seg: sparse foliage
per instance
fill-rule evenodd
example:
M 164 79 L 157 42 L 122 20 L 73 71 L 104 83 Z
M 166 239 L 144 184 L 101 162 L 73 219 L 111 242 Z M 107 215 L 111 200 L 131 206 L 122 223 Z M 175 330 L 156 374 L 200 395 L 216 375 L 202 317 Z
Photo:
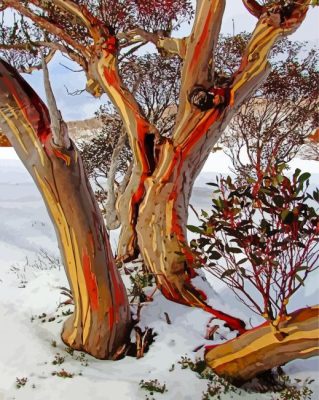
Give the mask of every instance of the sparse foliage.
M 287 313 L 287 306 L 291 297 L 304 283 L 309 273 L 318 268 L 319 222 L 319 214 L 315 204 L 319 202 L 319 192 L 317 188 L 312 194 L 307 193 L 310 174 L 296 170 L 291 179 L 283 173 L 284 165 L 277 165 L 272 168 L 272 173 L 255 180 L 251 178 L 250 183 L 241 184 L 228 177 L 211 184 L 215 188 L 212 213 L 202 212 L 202 226 L 188 228 L 200 234 L 200 239 L 194 239 L 191 243 L 199 258 L 199 262 L 214 276 L 225 282 L 248 307 L 276 325 Z
M 274 163 L 288 163 L 300 149 L 308 136 L 319 124 L 318 114 L 319 98 L 318 89 L 319 85 L 318 52 L 317 48 L 308 49 L 307 43 L 292 42 L 287 39 L 283 39 L 273 48 L 271 61 L 272 69 L 265 83 L 254 93 L 244 103 L 229 125 L 222 139 L 222 143 L 226 146 L 226 152 L 231 158 L 237 178 L 242 180 L 250 177 L 255 178 L 259 175 L 268 174 Z M 226 37 L 222 38 L 220 50 L 224 48 L 219 59 L 220 67 L 225 64 L 227 74 L 231 73 L 238 61 L 248 39 L 248 35 L 241 34 L 234 37 Z

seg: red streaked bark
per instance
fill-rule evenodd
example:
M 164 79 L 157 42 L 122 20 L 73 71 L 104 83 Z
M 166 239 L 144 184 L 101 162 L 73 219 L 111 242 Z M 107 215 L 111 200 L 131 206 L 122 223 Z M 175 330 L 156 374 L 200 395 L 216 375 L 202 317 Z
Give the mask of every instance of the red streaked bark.
M 130 311 L 127 296 L 113 257 L 102 217 L 84 170 L 81 158 L 74 145 L 68 149 L 53 146 L 50 128 L 50 121 L 45 106 L 31 88 L 12 67 L 1 60 L 0 67 L 0 125 L 37 185 L 43 198 L 56 231 L 61 253 L 73 295 L 75 307 L 74 313 L 65 323 L 62 335 L 63 341 L 73 348 L 87 352 L 98 358 L 105 359 L 114 357 L 127 341 L 131 326 Z

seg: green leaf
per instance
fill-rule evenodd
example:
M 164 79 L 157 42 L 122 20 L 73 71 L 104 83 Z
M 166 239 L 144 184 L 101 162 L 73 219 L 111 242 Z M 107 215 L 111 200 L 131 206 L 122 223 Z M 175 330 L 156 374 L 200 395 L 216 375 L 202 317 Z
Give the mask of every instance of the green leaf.
M 279 208 L 283 207 L 285 200 L 283 196 L 279 195 L 275 195 L 273 198 L 273 202 L 274 202 L 276 206 L 281 207 Z
M 208 213 L 206 211 L 202 210 L 201 209 L 201 213 L 203 217 L 207 218 L 208 217 Z
M 263 263 L 263 259 L 262 258 L 255 255 L 256 254 L 251 253 L 250 257 L 251 257 L 252 260 L 255 265 L 261 265 Z
M 209 253 L 209 258 L 215 260 L 217 260 L 221 258 L 222 256 L 221 254 L 216 251 L 213 251 Z
M 237 262 L 237 265 L 239 265 L 244 263 L 249 260 L 247 259 L 249 258 L 244 258 L 240 260 Z
M 296 267 L 296 270 L 300 271 L 307 270 L 308 270 L 308 267 L 306 266 L 299 266 L 301 267 Z
M 299 182 L 302 183 L 304 182 L 311 177 L 311 174 L 307 172 L 306 172 L 302 174 L 301 174 L 298 179 Z
M 186 225 L 187 229 L 192 232 L 195 233 L 197 233 L 202 234 L 203 232 L 204 231 L 200 228 L 196 226 L 190 225 Z
M 228 277 L 232 275 L 236 272 L 236 269 L 229 269 L 225 271 L 224 271 L 221 276 L 221 279 L 225 277 Z
M 204 233 L 208 235 L 211 235 L 213 233 L 214 229 L 214 227 L 212 226 L 206 226 L 205 229 Z
M 233 253 L 238 254 L 242 253 L 242 250 L 238 248 L 234 247 L 231 247 L 227 245 L 226 244 L 225 249 L 226 251 L 230 253 Z
M 218 184 L 217 183 L 213 183 L 209 182 L 205 184 L 207 185 L 217 187 L 218 187 Z
M 217 209 L 222 209 L 223 207 L 223 203 L 221 198 L 217 198 L 219 199 L 213 199 L 213 203 L 216 205 Z
M 241 273 L 241 274 L 243 277 L 247 277 L 246 270 L 242 267 L 239 268 L 239 269 Z
M 282 211 L 280 215 L 282 220 L 285 224 L 291 224 L 293 222 L 294 216 L 292 212 L 288 209 L 286 209 Z
M 277 168 L 280 173 L 285 169 L 289 168 L 287 167 L 289 166 L 285 163 L 281 163 L 277 165 Z
M 301 171 L 299 168 L 297 168 L 294 173 L 293 176 L 295 178 L 296 178 L 300 175 Z
M 296 273 L 295 277 L 304 287 L 304 282 L 302 278 L 298 275 Z

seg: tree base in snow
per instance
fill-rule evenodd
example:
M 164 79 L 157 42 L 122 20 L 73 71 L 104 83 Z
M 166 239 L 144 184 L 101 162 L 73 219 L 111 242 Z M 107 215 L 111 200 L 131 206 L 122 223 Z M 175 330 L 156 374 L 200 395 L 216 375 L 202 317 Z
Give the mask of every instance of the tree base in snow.
M 245 333 L 239 337 L 217 346 L 213 346 L 207 349 L 205 357 L 206 362 L 213 370 L 217 374 L 225 377 L 235 382 L 244 382 L 251 379 L 264 372 L 298 358 L 308 358 L 319 354 L 319 322 L 318 318 L 319 306 L 310 307 L 298 310 L 289 315 L 286 320 L 279 323 L 277 331 L 267 322 Z

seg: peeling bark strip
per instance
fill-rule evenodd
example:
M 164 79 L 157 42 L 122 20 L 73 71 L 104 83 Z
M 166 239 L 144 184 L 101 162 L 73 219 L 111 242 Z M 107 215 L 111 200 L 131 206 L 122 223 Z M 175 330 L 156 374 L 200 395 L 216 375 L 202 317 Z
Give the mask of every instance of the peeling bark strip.
M 319 355 L 319 306 L 313 306 L 313 307 L 301 309 L 290 314 L 285 321 L 280 322 L 277 331 L 267 322 L 232 340 L 220 345 L 208 347 L 205 356 L 206 363 L 219 375 L 235 380 L 239 380 L 246 381 L 261 373 L 284 364 L 292 360 L 299 358 L 308 358 L 314 356 Z
M 74 313 L 65 323 L 62 334 L 63 341 L 74 349 L 83 350 L 98 358 L 105 359 L 112 358 L 128 339 L 130 327 L 130 311 L 125 289 L 114 262 L 103 220 L 83 168 L 81 159 L 74 144 L 67 150 L 62 147 L 57 147 L 53 144 L 49 117 L 46 107 L 32 89 L 17 73 L 12 67 L 1 60 L 0 65 L 0 125 L 40 190 L 55 228 L 64 264 L 73 295 L 75 307 Z

